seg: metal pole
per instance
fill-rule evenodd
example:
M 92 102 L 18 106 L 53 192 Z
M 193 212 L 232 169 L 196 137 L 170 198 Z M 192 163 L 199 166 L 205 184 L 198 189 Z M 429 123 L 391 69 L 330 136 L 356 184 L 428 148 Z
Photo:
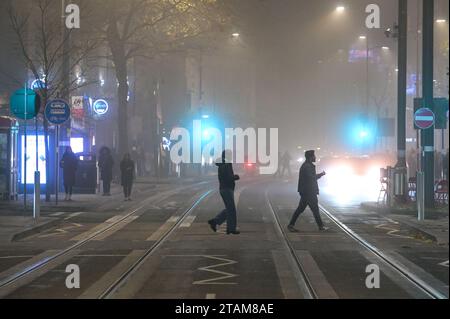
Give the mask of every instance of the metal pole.
M 59 125 L 56 125 L 55 140 L 55 197 L 56 205 L 58 205 L 59 191 Z
M 420 11 L 421 7 L 420 4 L 421 0 L 417 0 L 417 23 L 416 21 L 417 26 L 416 35 L 417 39 L 416 44 L 416 81 L 415 85 L 416 91 L 416 98 L 420 98 L 420 85 L 419 81 L 420 77 L 420 25 Z M 417 156 L 416 154 L 417 167 L 416 171 L 421 171 L 421 161 L 420 138 L 420 130 L 416 128 L 416 150 Z
M 423 48 L 422 63 L 423 73 L 422 90 L 424 102 L 424 106 L 434 111 L 433 100 L 433 90 L 434 44 L 434 0 L 423 1 Z M 434 126 L 425 130 L 421 130 L 422 158 L 422 170 L 425 174 L 424 178 L 425 182 L 425 208 L 433 208 L 435 203 L 434 196 Z
M 401 201 L 406 201 L 407 166 L 406 163 L 406 99 L 407 77 L 407 0 L 399 0 L 398 5 L 399 25 L 398 48 L 398 81 L 397 104 L 397 161 L 396 168 L 399 178 L 395 180 L 402 185 L 397 185 L 397 189 L 402 190 L 397 194 L 397 198 Z
M 418 214 L 418 220 L 422 222 L 425 218 L 425 214 L 424 189 L 424 173 L 422 172 L 417 172 L 416 193 L 417 206 Z
M 36 160 L 35 162 L 36 166 L 34 178 L 34 192 L 33 211 L 33 215 L 34 219 L 35 219 L 39 218 L 40 214 L 40 178 L 39 165 L 38 167 L 39 162 L 38 141 L 38 119 L 36 114 L 35 123 L 35 140 L 36 156 Z
M 25 105 L 24 103 L 25 108 L 24 113 L 25 117 L 24 140 L 24 208 L 26 212 L 27 206 L 27 119 L 28 115 L 27 114 L 27 83 L 25 83 Z
M 441 166 L 441 179 L 444 180 L 445 180 L 445 174 L 444 170 L 445 160 L 445 129 L 441 129 Z

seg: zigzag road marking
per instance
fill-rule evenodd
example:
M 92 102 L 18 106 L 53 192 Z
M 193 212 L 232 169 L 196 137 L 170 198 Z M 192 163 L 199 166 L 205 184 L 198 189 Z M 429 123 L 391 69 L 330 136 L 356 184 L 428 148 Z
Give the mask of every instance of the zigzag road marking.
M 377 225 L 375 228 L 384 230 L 388 230 L 387 234 L 395 237 L 409 239 L 414 239 L 414 238 L 410 236 L 400 235 L 395 233 L 400 232 L 400 230 L 389 227 L 388 226 L 387 224 L 379 224 L 381 225 Z
M 449 260 L 446 261 L 441 263 L 438 264 L 441 266 L 449 268 Z
M 236 277 L 238 277 L 238 275 L 218 270 L 214 269 L 217 268 L 232 265 L 237 263 L 237 261 L 225 258 L 221 258 L 225 255 L 169 255 L 166 257 L 200 257 L 218 261 L 221 263 L 212 265 L 205 267 L 198 268 L 197 270 L 204 271 L 216 274 L 221 276 L 208 279 L 193 282 L 194 285 L 236 285 L 236 282 L 221 282 L 224 280 Z

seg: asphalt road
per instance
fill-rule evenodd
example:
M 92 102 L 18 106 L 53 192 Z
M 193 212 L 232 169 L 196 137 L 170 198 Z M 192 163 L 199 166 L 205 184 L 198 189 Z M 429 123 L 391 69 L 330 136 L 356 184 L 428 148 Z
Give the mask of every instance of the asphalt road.
M 156 190 L 144 190 L 135 194 L 134 202 L 123 202 L 121 198 L 113 198 L 92 211 L 63 214 L 64 221 L 56 227 L 13 243 L 3 243 L 0 247 L 0 298 L 198 298 L 203 299 L 254 298 L 259 299 L 290 298 L 431 298 L 423 287 L 448 298 L 448 248 L 415 237 L 409 229 L 382 216 L 362 211 L 355 202 L 341 203 L 331 196 L 323 195 L 320 199 L 324 209 L 384 256 L 400 267 L 403 273 L 367 248 L 324 214 L 323 218 L 330 230 L 320 233 L 308 208 L 297 223 L 300 233 L 287 233 L 286 226 L 299 201 L 294 182 L 264 178 L 247 180 L 243 178 L 236 191 L 236 197 L 240 235 L 226 235 L 224 225 L 214 234 L 206 222 L 224 208 L 215 181 L 188 185 L 172 185 Z M 78 265 L 80 272 L 80 288 L 66 288 L 67 265 Z M 369 275 L 366 271 L 368 265 L 375 265 L 380 269 L 379 288 L 367 289 L 366 280 Z

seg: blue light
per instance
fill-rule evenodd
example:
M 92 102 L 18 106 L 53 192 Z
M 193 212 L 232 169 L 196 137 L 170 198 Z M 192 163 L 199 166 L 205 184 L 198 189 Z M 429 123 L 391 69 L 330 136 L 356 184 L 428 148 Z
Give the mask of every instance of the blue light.
M 210 131 L 208 129 L 204 129 L 206 130 L 203 130 L 203 139 L 205 140 L 209 140 L 211 137 Z
M 362 140 L 363 139 L 367 137 L 368 137 L 369 133 L 365 130 L 361 130 L 363 131 L 360 131 L 359 136 Z

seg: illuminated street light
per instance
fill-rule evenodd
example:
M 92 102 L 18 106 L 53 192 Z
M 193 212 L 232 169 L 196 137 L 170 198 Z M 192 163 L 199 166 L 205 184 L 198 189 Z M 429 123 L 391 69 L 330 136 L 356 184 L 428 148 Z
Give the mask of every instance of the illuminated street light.
M 385 46 L 384 46 L 383 45 L 382 50 L 387 50 L 385 51 L 389 50 L 389 47 Z
M 359 39 L 364 40 L 366 39 L 366 36 L 365 35 L 361 35 L 360 37 L 359 35 Z
M 438 19 L 437 18 L 436 23 L 441 23 L 439 24 L 446 23 L 446 19 Z
M 364 130 L 360 132 L 359 135 L 361 139 L 363 139 L 367 137 L 368 136 L 368 132 Z
M 343 13 L 345 11 L 345 7 L 343 6 L 337 6 L 336 8 L 336 12 L 341 13 Z
M 236 32 L 232 34 L 232 37 L 235 38 L 239 38 L 240 36 L 240 34 Z

